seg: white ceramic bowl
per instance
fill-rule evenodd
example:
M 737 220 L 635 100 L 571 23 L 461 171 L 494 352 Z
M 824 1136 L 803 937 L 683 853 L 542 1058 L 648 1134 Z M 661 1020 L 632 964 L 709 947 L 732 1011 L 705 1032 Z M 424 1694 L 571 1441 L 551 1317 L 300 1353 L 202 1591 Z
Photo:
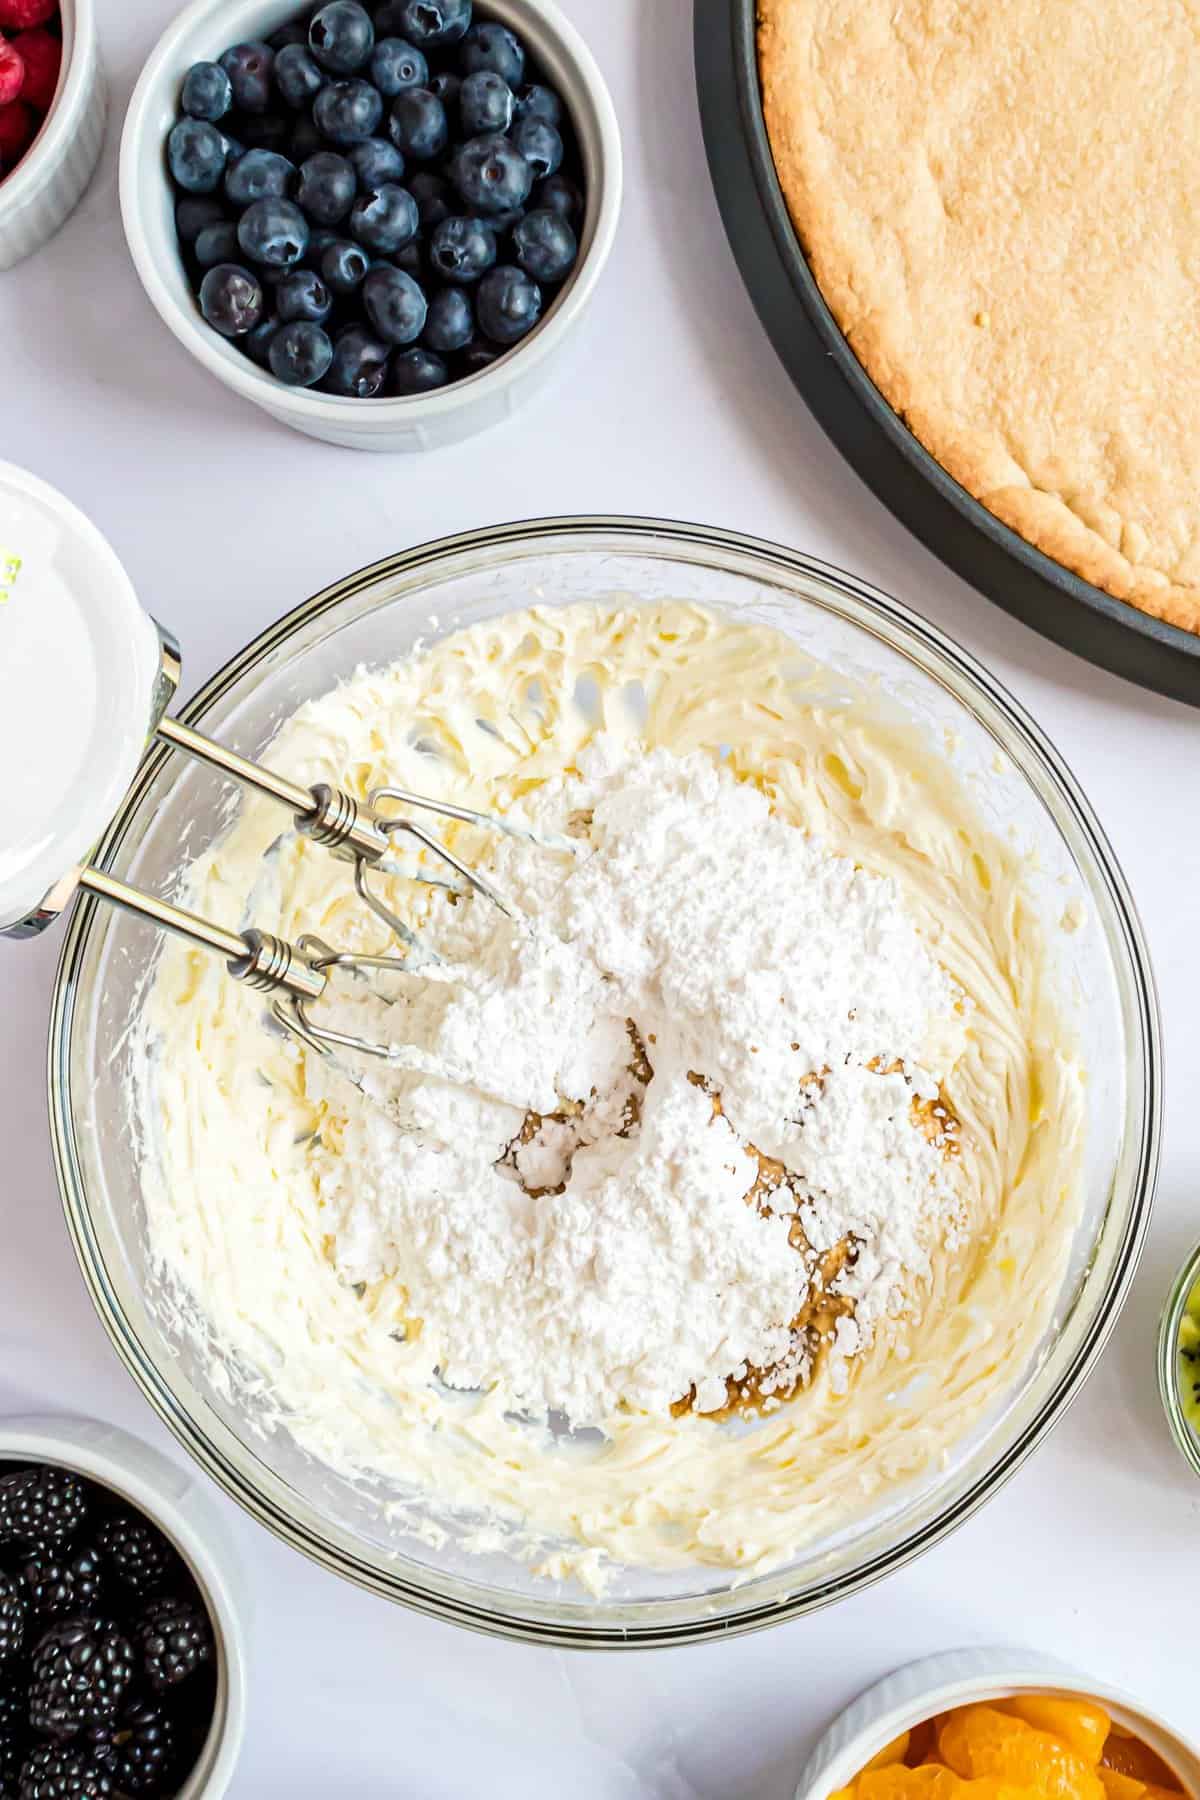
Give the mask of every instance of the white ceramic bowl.
M 103 141 L 107 114 L 107 90 L 99 58 L 93 0 L 61 0 L 63 51 L 62 67 L 54 100 L 38 134 L 13 172 L 0 185 L 0 271 L 24 259 L 57 232 L 80 200 L 96 167 Z
M 193 0 L 161 37 L 141 74 L 127 113 L 120 154 L 120 195 L 126 237 L 142 283 L 159 314 L 183 345 L 217 379 L 282 422 L 313 437 L 355 449 L 420 451 L 456 442 L 509 417 L 545 380 L 555 353 L 578 324 L 609 256 L 618 218 L 622 184 L 622 154 L 616 117 L 605 82 L 581 36 L 549 0 L 487 0 L 486 15 L 504 21 L 523 37 L 561 93 L 576 127 L 587 187 L 587 212 L 576 270 L 536 331 L 489 369 L 426 395 L 362 400 L 286 387 L 213 331 L 201 317 L 180 257 L 174 222 L 174 201 L 164 163 L 164 143 L 178 115 L 179 87 L 188 68 L 238 42 L 266 37 L 302 9 L 296 0 Z
M 177 1800 L 218 1800 L 229 1790 L 244 1734 L 246 1698 L 246 1657 L 244 1629 L 238 1615 L 245 1591 L 234 1545 L 211 1494 L 195 1471 L 182 1469 L 136 1437 L 101 1421 L 63 1416 L 39 1416 L 0 1420 L 0 1473 L 5 1462 L 42 1462 L 70 1469 L 114 1491 L 151 1519 L 179 1551 L 198 1585 L 212 1621 L 217 1648 L 217 1692 L 212 1725 L 204 1749 L 188 1778 L 177 1791 Z
M 906 1730 L 950 1708 L 1028 1693 L 1085 1696 L 1100 1703 L 1116 1723 L 1139 1737 L 1175 1771 L 1185 1791 L 1200 1800 L 1200 1746 L 1120 1689 L 1095 1677 L 1083 1675 L 1041 1653 L 1013 1648 L 982 1648 L 942 1653 L 905 1666 L 860 1695 L 817 1742 L 800 1775 L 795 1800 L 823 1800 L 852 1781 L 872 1757 Z

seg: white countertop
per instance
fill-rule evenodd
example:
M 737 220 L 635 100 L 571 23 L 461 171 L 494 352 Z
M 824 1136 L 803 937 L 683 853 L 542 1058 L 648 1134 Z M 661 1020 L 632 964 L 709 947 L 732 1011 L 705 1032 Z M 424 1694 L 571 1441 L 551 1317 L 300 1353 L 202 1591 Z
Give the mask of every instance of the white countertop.
M 140 63 L 176 8 L 170 0 L 96 0 L 116 115 L 96 183 L 57 241 L 0 280 L 0 452 L 62 488 L 107 533 L 149 608 L 183 640 L 188 691 L 272 619 L 333 578 L 405 545 L 474 525 L 540 514 L 605 511 L 660 514 L 727 526 L 802 547 L 891 590 L 959 638 L 1034 712 L 1080 777 L 1124 865 L 1146 925 L 1164 1004 L 1169 1075 L 1164 1163 L 1155 1222 L 1134 1294 L 1098 1371 L 1067 1418 L 1004 1491 L 940 1548 L 889 1581 L 827 1612 L 727 1644 L 635 1655 L 556 1653 L 497 1643 L 393 1609 L 308 1564 L 228 1505 L 250 1574 L 255 1613 L 249 1730 L 235 1795 L 321 1800 L 330 1795 L 577 1797 L 581 1800 L 785 1800 L 808 1740 L 863 1686 L 912 1656 L 967 1643 L 1028 1643 L 1127 1686 L 1181 1725 L 1197 1718 L 1194 1655 L 1186 1648 L 1200 1582 L 1200 1487 L 1176 1456 L 1159 1410 L 1153 1363 L 1156 1318 L 1174 1269 L 1200 1231 L 1200 1120 L 1188 1074 L 1200 1060 L 1200 835 L 1190 794 L 1200 755 L 1200 715 L 1092 669 L 1008 618 L 931 558 L 849 472 L 788 384 L 737 276 L 709 186 L 693 91 L 690 0 L 565 0 L 609 77 L 626 141 L 627 201 L 612 265 L 559 382 L 506 427 L 424 460 L 340 452 L 289 433 L 209 380 L 162 327 L 140 290 L 120 234 L 115 171 L 119 121 Z M 84 1291 L 61 1218 L 46 1130 L 42 1052 L 59 932 L 32 946 L 1 946 L 0 1415 L 46 1407 L 108 1417 L 182 1456 L 120 1367 Z

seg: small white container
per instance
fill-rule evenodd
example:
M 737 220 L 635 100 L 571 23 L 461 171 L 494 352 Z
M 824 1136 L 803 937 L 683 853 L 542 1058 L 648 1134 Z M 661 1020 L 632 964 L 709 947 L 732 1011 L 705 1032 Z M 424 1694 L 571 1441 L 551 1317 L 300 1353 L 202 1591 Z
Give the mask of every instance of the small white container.
M 3 844 L 0 848 L 0 932 L 30 915 L 95 843 L 127 791 L 162 703 L 162 637 L 141 607 L 125 570 L 97 528 L 57 490 L 16 466 L 0 462 L 0 761 L 7 783 Z
M 620 206 L 623 159 L 616 117 L 606 84 L 583 39 L 550 0 L 488 0 L 485 12 L 519 32 L 560 92 L 578 135 L 587 191 L 587 212 L 575 271 L 541 323 L 521 344 L 485 371 L 421 396 L 361 400 L 288 387 L 257 366 L 204 322 L 182 263 L 174 221 L 174 199 L 165 165 L 164 144 L 178 116 L 181 80 L 194 61 L 214 59 L 236 42 L 267 37 L 301 10 L 294 0 L 193 0 L 158 41 L 138 81 L 126 117 L 120 155 L 120 196 L 126 236 L 142 284 L 161 317 L 181 343 L 218 380 L 283 423 L 313 437 L 350 448 L 381 451 L 424 451 L 457 442 L 509 417 L 547 378 L 553 358 L 584 313 L 611 250 Z
M 103 143 L 107 114 L 107 89 L 99 57 L 93 0 L 61 0 L 63 58 L 57 93 L 38 134 L 12 173 L 0 183 L 0 270 L 7 269 L 27 257 L 58 231 L 80 200 L 94 172 Z
M 1083 1675 L 1042 1653 L 1012 1648 L 979 1648 L 942 1653 L 907 1665 L 870 1688 L 848 1707 L 818 1741 L 801 1772 L 795 1800 L 823 1800 L 852 1781 L 875 1755 L 905 1731 L 951 1708 L 1029 1693 L 1086 1697 L 1099 1703 L 1119 1726 L 1136 1735 L 1175 1771 L 1185 1792 L 1200 1800 L 1200 1746 L 1128 1694 L 1095 1677 Z
M 200 1590 L 212 1622 L 217 1650 L 217 1687 L 213 1718 L 207 1741 L 191 1773 L 177 1791 L 176 1800 L 219 1800 L 229 1789 L 244 1735 L 246 1700 L 246 1655 L 244 1629 L 237 1614 L 245 1592 L 234 1545 L 214 1500 L 198 1473 L 182 1470 L 156 1450 L 126 1432 L 100 1421 L 61 1416 L 39 1416 L 0 1420 L 0 1474 L 6 1462 L 40 1462 L 70 1469 L 112 1490 L 144 1514 L 163 1532 L 184 1559 Z

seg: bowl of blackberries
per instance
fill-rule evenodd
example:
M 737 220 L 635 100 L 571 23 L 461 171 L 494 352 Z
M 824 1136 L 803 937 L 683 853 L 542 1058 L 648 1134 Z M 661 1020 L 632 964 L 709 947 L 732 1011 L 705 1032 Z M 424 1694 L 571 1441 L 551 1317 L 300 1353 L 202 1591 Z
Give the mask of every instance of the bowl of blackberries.
M 193 355 L 228 386 L 302 432 L 356 448 L 421 449 L 452 442 L 504 418 L 540 380 L 587 305 L 611 247 L 620 203 L 621 149 L 611 99 L 585 42 L 548 0 L 365 0 L 318 0 L 297 11 L 292 0 L 194 0 L 153 51 L 131 100 L 121 150 L 121 199 L 127 237 L 142 282 L 162 318 Z
M 123 1433 L 88 1421 L 47 1420 L 0 1426 L 0 1800 L 193 1800 L 226 1792 L 241 1739 L 244 1673 L 224 1550 L 211 1498 L 155 1451 Z M 194 1489 L 200 1512 L 186 1504 Z

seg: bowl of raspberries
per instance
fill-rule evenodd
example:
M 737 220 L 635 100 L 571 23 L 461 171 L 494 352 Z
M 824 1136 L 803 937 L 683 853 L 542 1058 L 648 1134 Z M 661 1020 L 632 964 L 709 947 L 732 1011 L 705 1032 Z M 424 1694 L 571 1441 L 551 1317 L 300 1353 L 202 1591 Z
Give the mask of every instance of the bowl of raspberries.
M 586 307 L 611 246 L 620 203 L 621 149 L 611 99 L 587 46 L 548 0 L 356 0 L 313 0 L 300 11 L 286 0 L 195 0 L 153 51 L 130 104 L 121 151 L 121 206 L 133 259 L 153 304 L 186 347 L 229 387 L 302 432 L 350 447 L 386 450 L 434 448 L 500 422 L 536 383 Z
M 50 239 L 77 206 L 99 160 L 109 102 L 97 50 L 91 0 L 0 0 L 0 269 L 8 269 Z
M 47 1419 L 0 1423 L 0 1800 L 216 1800 L 229 1786 L 242 1735 L 244 1672 L 240 1639 L 231 1604 L 232 1561 L 212 1499 L 157 1452 L 127 1434 L 88 1420 Z

